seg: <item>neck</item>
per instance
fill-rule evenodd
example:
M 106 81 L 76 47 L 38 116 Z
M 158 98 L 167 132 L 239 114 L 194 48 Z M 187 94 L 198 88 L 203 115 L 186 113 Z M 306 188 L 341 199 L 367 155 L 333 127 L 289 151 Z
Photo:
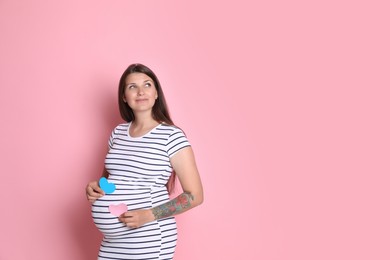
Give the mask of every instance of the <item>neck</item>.
M 158 122 L 154 119 L 153 118 L 150 113 L 146 114 L 138 113 L 135 117 L 135 118 L 132 123 L 132 125 L 138 128 L 147 128 L 154 125 L 158 124 L 160 122 Z

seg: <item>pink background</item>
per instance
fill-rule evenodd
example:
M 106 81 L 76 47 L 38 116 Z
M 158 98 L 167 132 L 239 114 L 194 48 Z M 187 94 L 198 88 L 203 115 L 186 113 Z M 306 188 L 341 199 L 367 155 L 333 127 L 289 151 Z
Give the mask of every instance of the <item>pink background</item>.
M 87 182 L 100 176 L 109 133 L 120 120 L 116 102 L 117 83 L 122 72 L 130 63 L 141 62 L 151 67 L 160 78 L 175 123 L 184 129 L 194 147 L 205 190 L 205 203 L 199 207 L 178 217 L 179 239 L 175 260 L 223 259 L 323 260 L 334 259 L 390 259 L 389 164 L 390 149 L 389 102 L 390 73 L 389 7 L 386 1 L 162 1 L 42 0 L 28 1 L 0 0 L 0 48 L 1 168 L 0 260 L 39 260 L 43 259 L 74 260 L 95 259 L 101 238 L 92 221 L 84 190 Z

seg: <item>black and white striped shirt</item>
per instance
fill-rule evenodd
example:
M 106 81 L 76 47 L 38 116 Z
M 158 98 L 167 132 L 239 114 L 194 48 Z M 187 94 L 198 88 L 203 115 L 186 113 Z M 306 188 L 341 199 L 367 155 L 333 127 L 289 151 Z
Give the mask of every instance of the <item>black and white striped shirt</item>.
M 126 204 L 128 210 L 149 208 L 157 206 L 168 201 L 169 196 L 165 186 L 173 170 L 169 160 L 176 152 L 190 145 L 183 131 L 178 127 L 160 124 L 144 135 L 139 137 L 133 137 L 128 134 L 131 122 L 118 125 L 112 132 L 108 142 L 109 150 L 105 160 L 105 168 L 109 173 L 108 181 L 115 184 L 116 190 L 111 194 L 107 194 L 93 203 L 92 208 L 92 217 L 98 229 L 102 232 L 104 236 L 99 253 L 98 259 L 172 259 L 175 250 L 177 234 L 175 219 L 172 217 L 148 223 L 141 227 L 135 229 L 129 228 L 119 221 L 117 217 L 111 214 L 109 210 L 109 205 Z

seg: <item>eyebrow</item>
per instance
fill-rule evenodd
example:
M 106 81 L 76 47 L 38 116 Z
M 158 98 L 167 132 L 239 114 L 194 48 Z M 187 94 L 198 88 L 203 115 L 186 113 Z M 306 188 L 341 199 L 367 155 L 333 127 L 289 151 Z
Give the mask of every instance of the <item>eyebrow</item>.
M 146 80 L 142 83 L 150 82 L 153 83 L 153 81 L 151 80 Z M 133 82 L 129 82 L 131 83 L 127 83 L 126 85 L 137 84 Z

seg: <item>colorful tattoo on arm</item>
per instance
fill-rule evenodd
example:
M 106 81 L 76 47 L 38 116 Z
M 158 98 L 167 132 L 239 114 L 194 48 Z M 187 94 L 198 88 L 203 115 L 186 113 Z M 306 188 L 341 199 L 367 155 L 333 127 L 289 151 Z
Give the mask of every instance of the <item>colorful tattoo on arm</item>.
M 189 208 L 194 198 L 192 194 L 187 192 L 184 192 L 174 199 L 156 207 L 152 208 L 152 211 L 156 220 L 172 216 L 182 212 Z

